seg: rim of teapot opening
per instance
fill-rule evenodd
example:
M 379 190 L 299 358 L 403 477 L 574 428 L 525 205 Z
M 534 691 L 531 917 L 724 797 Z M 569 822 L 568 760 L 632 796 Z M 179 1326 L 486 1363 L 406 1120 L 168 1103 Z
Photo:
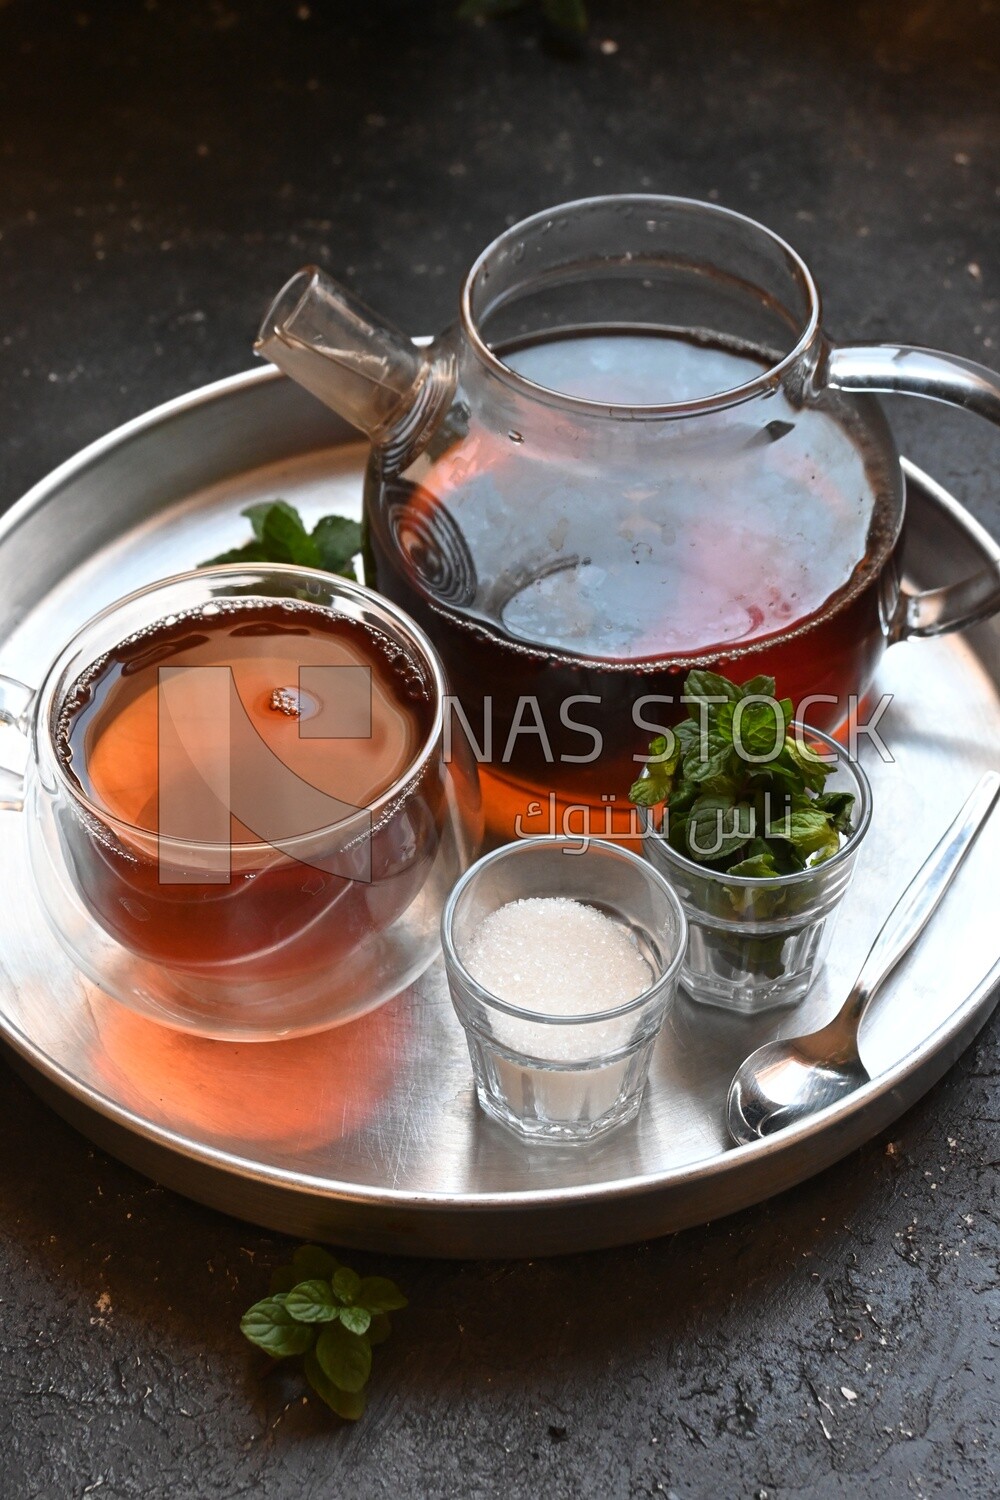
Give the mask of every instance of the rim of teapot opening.
M 689 416 L 732 407 L 776 387 L 788 371 L 802 360 L 818 337 L 822 307 L 819 289 L 804 259 L 782 237 L 755 219 L 716 203 L 674 195 L 648 194 L 609 194 L 571 200 L 530 215 L 502 232 L 480 253 L 467 274 L 461 290 L 460 317 L 464 333 L 479 360 L 508 385 L 522 393 L 580 414 L 617 417 L 626 412 L 640 419 Z M 768 239 L 788 262 L 806 294 L 809 313 L 793 349 L 752 380 L 706 397 L 676 402 L 645 404 L 616 404 L 571 395 L 539 384 L 518 373 L 494 353 L 481 334 L 472 306 L 473 293 L 483 268 L 499 246 L 560 215 L 574 214 L 613 205 L 666 207 L 684 212 L 697 212 L 743 226 Z

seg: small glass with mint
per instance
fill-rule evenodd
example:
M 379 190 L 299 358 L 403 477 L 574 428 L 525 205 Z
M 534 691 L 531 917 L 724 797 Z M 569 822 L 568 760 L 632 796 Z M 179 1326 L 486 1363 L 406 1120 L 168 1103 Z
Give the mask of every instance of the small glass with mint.
M 871 790 L 862 768 L 833 738 L 793 721 L 791 700 L 776 700 L 774 680 L 763 675 L 738 685 L 715 673 L 692 671 L 684 684 L 688 718 L 650 745 L 650 758 L 629 797 L 646 811 L 645 854 L 677 891 L 689 923 L 689 943 L 680 982 L 694 1000 L 747 1015 L 799 1002 L 809 990 L 828 952 L 838 907 L 851 882 L 858 852 L 871 821 Z

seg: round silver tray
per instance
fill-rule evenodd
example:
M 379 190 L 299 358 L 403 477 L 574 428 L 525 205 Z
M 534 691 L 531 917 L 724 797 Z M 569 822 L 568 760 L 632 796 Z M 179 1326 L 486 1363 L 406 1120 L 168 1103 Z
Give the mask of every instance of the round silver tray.
M 680 999 L 658 1046 L 646 1100 L 635 1125 L 589 1150 L 518 1145 L 477 1111 L 463 1037 L 436 966 L 409 992 L 348 1028 L 277 1044 L 226 1044 L 182 1036 L 132 1015 L 79 976 L 47 930 L 32 891 L 19 814 L 0 814 L 0 1029 L 10 1060 L 57 1111 L 100 1145 L 158 1181 L 217 1208 L 292 1234 L 396 1252 L 467 1257 L 551 1254 L 637 1240 L 724 1215 L 784 1190 L 835 1161 L 889 1124 L 942 1075 L 997 1003 L 1000 959 L 994 882 L 1000 863 L 1000 816 L 988 826 L 922 941 L 884 990 L 862 1032 L 862 1053 L 874 1081 L 809 1124 L 746 1148 L 728 1147 L 723 1120 L 725 1090 L 740 1059 L 780 1026 L 784 1033 L 821 1024 L 843 996 L 885 914 L 982 771 L 1000 762 L 1000 623 L 992 620 L 959 637 L 899 645 L 886 655 L 876 687 L 895 696 L 880 726 L 895 763 L 861 751 L 875 788 L 875 822 L 825 971 L 804 1006 L 780 1019 L 732 1019 Z M 66 635 L 108 601 L 160 576 L 189 568 L 240 540 L 242 505 L 283 495 L 312 517 L 330 511 L 358 514 L 365 448 L 350 429 L 270 368 L 195 391 L 121 428 L 57 469 L 0 521 L 0 670 L 35 683 Z M 925 475 L 905 464 L 909 489 L 908 575 L 920 587 L 943 584 L 1000 559 L 1000 549 L 961 507 Z M 0 730 L 0 765 L 19 766 L 25 747 L 10 730 Z

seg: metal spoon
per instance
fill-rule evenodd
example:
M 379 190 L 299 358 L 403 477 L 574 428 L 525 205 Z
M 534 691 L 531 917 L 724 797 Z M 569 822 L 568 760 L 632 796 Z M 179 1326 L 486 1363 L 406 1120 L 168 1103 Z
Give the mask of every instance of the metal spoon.
M 991 771 L 983 777 L 956 818 L 900 898 L 874 942 L 848 998 L 836 1018 L 820 1030 L 801 1037 L 774 1041 L 757 1049 L 741 1064 L 728 1091 L 727 1125 L 736 1144 L 745 1144 L 780 1130 L 841 1099 L 870 1080 L 858 1051 L 858 1029 L 868 1004 L 925 927 L 994 806 L 1000 789 L 1000 775 Z

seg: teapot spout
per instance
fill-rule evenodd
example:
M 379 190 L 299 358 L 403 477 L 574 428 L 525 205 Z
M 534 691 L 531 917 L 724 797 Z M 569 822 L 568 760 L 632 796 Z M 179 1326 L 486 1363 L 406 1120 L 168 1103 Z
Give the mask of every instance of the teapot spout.
M 271 360 L 291 378 L 368 435 L 376 445 L 395 442 L 405 433 L 410 443 L 442 407 L 443 386 L 453 387 L 452 360 L 435 357 L 434 351 L 417 349 L 409 339 L 317 268 L 309 266 L 295 274 L 280 291 L 263 319 L 254 347 L 258 354 Z

